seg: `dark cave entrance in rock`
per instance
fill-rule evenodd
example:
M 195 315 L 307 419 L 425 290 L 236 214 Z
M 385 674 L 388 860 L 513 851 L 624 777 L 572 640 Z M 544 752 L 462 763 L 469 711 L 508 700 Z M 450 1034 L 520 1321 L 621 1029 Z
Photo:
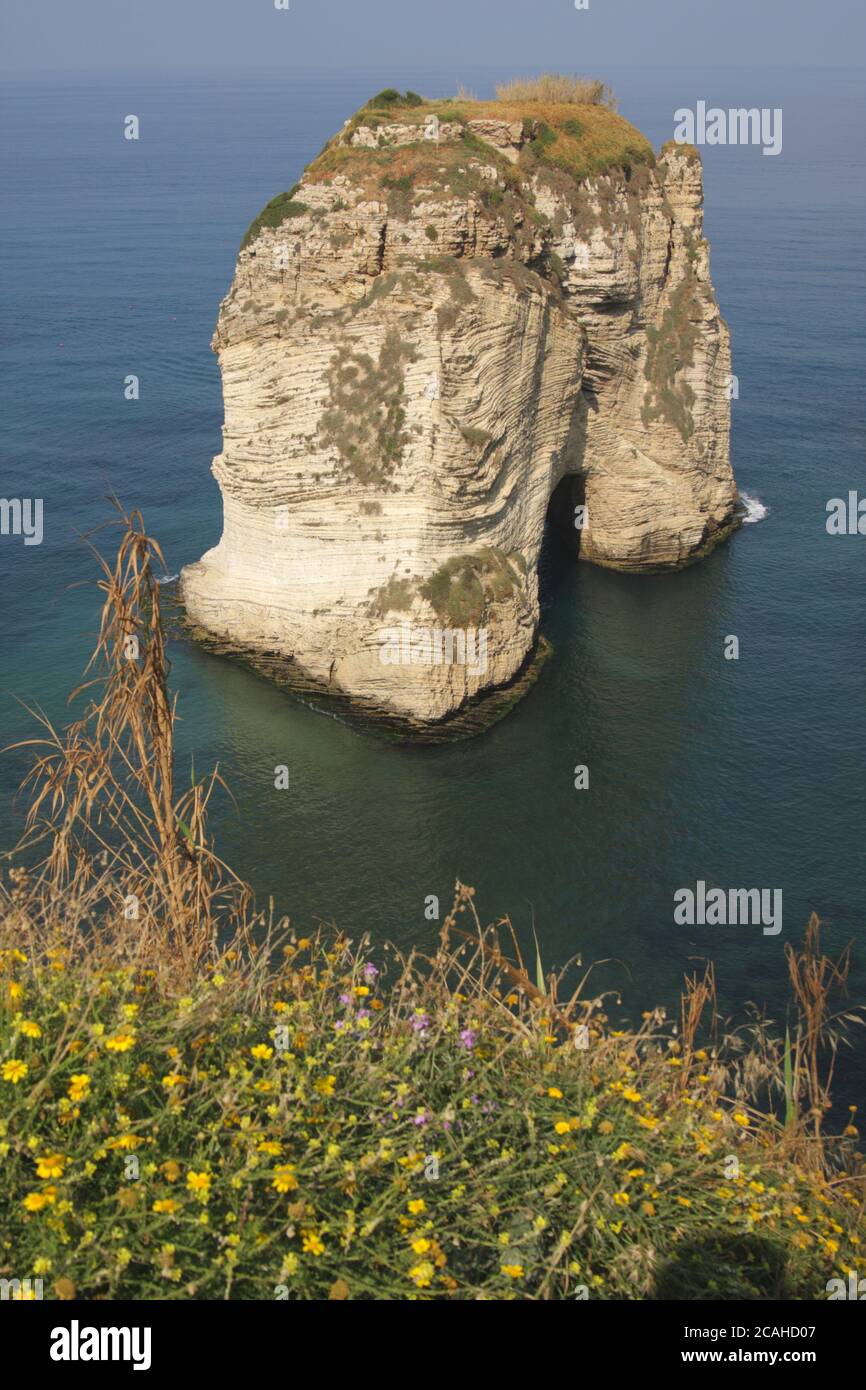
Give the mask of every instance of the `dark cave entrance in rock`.
M 581 531 L 575 525 L 575 509 L 585 504 L 585 483 L 582 474 L 569 473 L 562 478 L 551 495 L 545 519 L 544 531 L 538 564 L 540 608 L 542 612 L 551 604 L 563 581 L 573 569 L 579 557 Z

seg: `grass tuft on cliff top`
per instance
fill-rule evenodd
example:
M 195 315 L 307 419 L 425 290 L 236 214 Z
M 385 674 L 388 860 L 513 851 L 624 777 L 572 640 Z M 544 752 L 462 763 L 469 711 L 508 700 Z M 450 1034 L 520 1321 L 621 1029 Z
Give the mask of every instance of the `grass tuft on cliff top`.
M 544 74 L 538 77 L 525 79 L 514 79 L 506 83 L 498 84 L 496 90 L 498 101 L 512 104 L 516 102 L 537 102 L 568 104 L 588 104 L 604 106 L 616 110 L 616 100 L 611 88 L 601 80 L 558 74 Z

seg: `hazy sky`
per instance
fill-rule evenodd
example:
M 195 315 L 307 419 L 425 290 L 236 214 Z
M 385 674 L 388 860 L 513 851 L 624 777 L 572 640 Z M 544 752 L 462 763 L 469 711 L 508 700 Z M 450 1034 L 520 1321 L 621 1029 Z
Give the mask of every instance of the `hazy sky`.
M 604 75 L 605 66 L 646 65 L 742 66 L 862 65 L 866 51 L 866 0 L 589 0 L 589 9 L 577 11 L 574 0 L 289 0 L 289 11 L 275 9 L 275 0 L 2 0 L 0 63 L 6 69 L 127 70 L 133 68 L 361 67 L 462 62 L 468 66 L 495 65 L 510 73 L 547 69 Z

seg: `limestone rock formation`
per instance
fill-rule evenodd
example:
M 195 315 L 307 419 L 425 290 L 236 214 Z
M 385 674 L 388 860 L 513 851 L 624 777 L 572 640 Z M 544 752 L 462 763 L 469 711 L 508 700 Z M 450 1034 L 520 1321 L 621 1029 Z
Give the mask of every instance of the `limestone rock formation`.
M 270 653 L 322 686 L 422 727 L 447 718 L 524 670 L 537 640 L 539 555 L 551 496 L 566 477 L 583 560 L 635 571 L 674 567 L 696 558 L 735 525 L 737 494 L 729 462 L 729 334 L 715 301 L 702 232 L 702 166 L 693 148 L 667 145 L 657 158 L 637 130 L 602 106 L 415 101 L 364 108 L 325 148 L 295 189 L 270 203 L 248 231 L 215 334 L 225 400 L 224 444 L 212 467 L 224 498 L 221 542 L 182 574 L 182 596 L 192 622 L 240 651 Z

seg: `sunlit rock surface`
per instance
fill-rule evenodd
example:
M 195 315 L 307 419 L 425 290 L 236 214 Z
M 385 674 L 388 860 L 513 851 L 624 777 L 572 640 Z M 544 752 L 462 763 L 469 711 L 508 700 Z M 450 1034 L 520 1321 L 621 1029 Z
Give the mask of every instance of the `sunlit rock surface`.
M 597 106 L 512 107 L 454 101 L 357 115 L 312 164 L 297 187 L 267 207 L 246 236 L 214 336 L 225 400 L 224 443 L 212 467 L 224 498 L 221 542 L 181 574 L 188 617 L 223 643 L 279 657 L 322 687 L 421 725 L 445 719 L 485 692 L 505 685 L 526 667 L 538 635 L 538 558 L 551 496 L 566 475 L 573 479 L 566 504 L 584 560 L 638 572 L 678 566 L 698 557 L 733 525 L 737 495 L 729 460 L 729 334 L 716 304 L 702 232 L 702 170 L 695 150 L 669 145 L 657 159 L 639 133 L 611 111 Z

